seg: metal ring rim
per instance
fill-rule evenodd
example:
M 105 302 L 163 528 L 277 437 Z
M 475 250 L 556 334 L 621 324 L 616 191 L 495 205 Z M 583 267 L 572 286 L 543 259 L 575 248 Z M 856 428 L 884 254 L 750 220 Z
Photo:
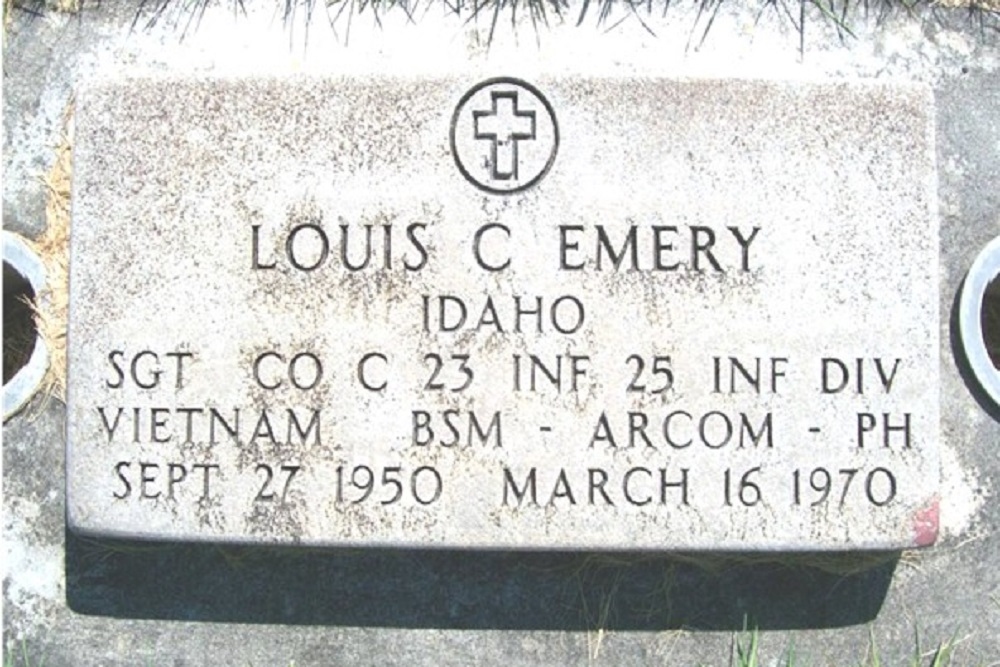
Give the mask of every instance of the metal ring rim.
M 971 266 L 963 284 L 959 307 L 959 317 L 960 339 L 968 362 L 978 382 L 996 406 L 1000 407 L 1000 371 L 993 365 L 986 348 L 982 325 L 982 310 L 985 292 L 990 283 L 1000 275 L 1000 237 L 996 237 L 982 249 Z
M 3 387 L 3 400 L 4 422 L 23 408 L 37 391 L 48 369 L 49 361 L 48 351 L 43 339 L 36 334 L 35 344 L 31 356 L 25 364 Z M 46 275 L 44 264 L 34 251 L 18 236 L 3 229 L 3 260 L 29 282 L 37 298 L 41 295 L 46 283 Z

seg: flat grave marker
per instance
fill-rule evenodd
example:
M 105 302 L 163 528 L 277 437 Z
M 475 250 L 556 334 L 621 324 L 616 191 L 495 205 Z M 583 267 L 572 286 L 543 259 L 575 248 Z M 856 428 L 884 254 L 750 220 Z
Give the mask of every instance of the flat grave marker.
M 457 75 L 425 78 L 133 79 L 93 84 L 78 95 L 74 152 L 67 472 L 68 523 L 79 532 L 137 538 L 329 545 L 483 548 L 769 550 L 895 549 L 931 544 L 937 535 L 939 406 L 938 262 L 932 96 L 922 87 L 877 84 Z

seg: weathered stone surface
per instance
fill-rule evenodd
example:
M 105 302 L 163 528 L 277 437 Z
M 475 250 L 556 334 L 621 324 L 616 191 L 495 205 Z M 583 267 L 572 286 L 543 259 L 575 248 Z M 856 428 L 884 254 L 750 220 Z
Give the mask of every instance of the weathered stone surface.
M 480 78 L 128 80 L 94 86 L 79 95 L 76 132 L 69 375 L 68 520 L 77 531 L 124 536 L 323 544 L 616 549 L 843 549 L 923 546 L 935 540 L 938 511 L 938 262 L 932 101 L 923 87 L 620 78 L 532 77 L 528 87 L 509 79 L 479 90 Z M 516 137 L 488 121 L 494 111 L 515 124 Z

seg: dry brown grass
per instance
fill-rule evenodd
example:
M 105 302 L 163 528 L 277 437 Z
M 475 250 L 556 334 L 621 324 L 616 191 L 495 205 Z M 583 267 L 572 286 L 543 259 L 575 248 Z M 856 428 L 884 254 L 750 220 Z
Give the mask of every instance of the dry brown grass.
M 47 397 L 54 397 L 64 401 L 66 389 L 66 351 L 68 316 L 68 265 L 70 222 L 70 195 L 72 140 L 72 123 L 73 103 L 70 102 L 64 114 L 64 129 L 62 139 L 55 148 L 56 158 L 50 170 L 43 178 L 48 194 L 46 206 L 46 229 L 33 243 L 34 249 L 45 265 L 47 279 L 45 288 L 33 304 L 36 329 L 47 347 L 49 355 L 49 367 L 40 389 Z

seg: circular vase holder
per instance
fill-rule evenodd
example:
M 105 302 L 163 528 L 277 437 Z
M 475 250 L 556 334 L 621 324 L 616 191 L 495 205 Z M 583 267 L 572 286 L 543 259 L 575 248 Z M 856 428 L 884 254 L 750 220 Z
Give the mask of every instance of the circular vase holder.
M 1000 373 L 988 354 L 983 324 L 984 301 L 988 287 L 1000 274 L 1000 237 L 997 237 L 986 246 L 975 259 L 963 284 L 959 308 L 959 322 L 961 343 L 963 347 L 970 367 L 980 385 L 995 405 L 1000 406 Z
M 48 354 L 44 341 L 40 338 L 32 325 L 30 329 L 35 337 L 34 344 L 30 356 L 24 364 L 3 386 L 3 401 L 4 421 L 20 410 L 37 391 L 48 368 Z M 42 293 L 46 279 L 44 265 L 38 256 L 19 236 L 3 230 L 3 262 L 16 272 L 31 286 L 36 298 Z M 8 329 L 5 322 L 5 337 Z

